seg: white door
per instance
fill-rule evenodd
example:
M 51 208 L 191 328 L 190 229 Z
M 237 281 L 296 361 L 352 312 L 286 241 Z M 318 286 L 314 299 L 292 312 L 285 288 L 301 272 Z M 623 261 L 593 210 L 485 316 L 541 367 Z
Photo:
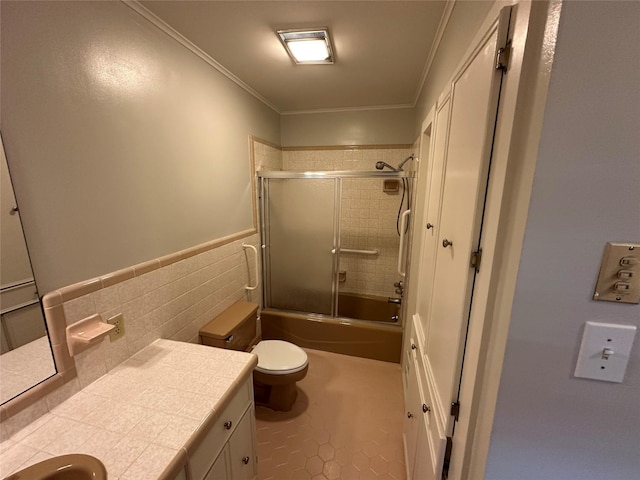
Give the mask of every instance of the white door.
M 424 343 L 425 337 L 428 333 L 426 322 L 428 318 L 431 304 L 435 266 L 435 256 L 437 252 L 437 241 L 439 237 L 439 225 L 444 176 L 446 165 L 446 151 L 451 103 L 448 93 L 442 96 L 438 103 L 433 124 L 433 146 L 431 154 L 430 177 L 427 182 L 428 194 L 426 198 L 425 213 L 422 224 L 418 227 L 424 229 L 422 240 L 420 267 L 418 274 L 419 292 L 416 301 L 416 312 L 421 320 L 421 330 L 414 333 L 421 336 L 420 341 Z
M 423 331 L 423 345 L 422 358 L 425 368 L 426 396 L 431 400 L 434 422 L 426 429 L 431 452 L 439 452 L 433 478 L 439 480 L 442 474 L 443 460 L 447 438 L 453 435 L 455 419 L 451 414 L 451 404 L 457 401 L 475 272 L 470 263 L 472 252 L 479 248 L 482 220 L 502 75 L 502 71 L 496 68 L 496 54 L 498 43 L 506 40 L 506 27 L 496 21 L 459 69 L 437 107 L 436 126 L 430 198 L 426 210 L 433 227 L 425 236 L 422 250 L 423 256 L 418 284 L 417 316 Z M 437 178 L 437 162 L 441 162 L 441 177 Z M 442 181 L 441 198 L 437 187 Z

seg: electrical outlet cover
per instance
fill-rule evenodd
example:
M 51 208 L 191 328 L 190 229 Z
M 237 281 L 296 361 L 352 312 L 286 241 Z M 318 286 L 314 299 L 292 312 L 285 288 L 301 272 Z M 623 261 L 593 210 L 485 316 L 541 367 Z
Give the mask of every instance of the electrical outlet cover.
M 123 314 L 117 314 L 107 320 L 107 323 L 114 325 L 115 327 L 110 333 L 110 340 L 113 341 L 123 337 L 125 333 L 124 318 Z

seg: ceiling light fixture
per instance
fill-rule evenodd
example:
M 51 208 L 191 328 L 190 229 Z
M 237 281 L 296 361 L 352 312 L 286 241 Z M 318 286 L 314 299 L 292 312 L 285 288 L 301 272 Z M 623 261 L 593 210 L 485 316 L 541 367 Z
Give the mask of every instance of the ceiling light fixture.
M 278 30 L 277 33 L 286 50 L 296 64 L 334 64 L 334 58 L 328 30 L 325 26 L 311 29 L 300 29 Z

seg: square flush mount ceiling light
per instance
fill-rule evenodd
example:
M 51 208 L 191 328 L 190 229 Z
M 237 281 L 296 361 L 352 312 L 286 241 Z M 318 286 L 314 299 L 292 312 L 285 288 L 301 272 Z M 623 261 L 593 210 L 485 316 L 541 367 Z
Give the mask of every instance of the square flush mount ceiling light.
M 277 32 L 282 43 L 293 60 L 297 64 L 334 64 L 333 52 L 327 27 L 319 27 L 321 28 L 280 30 Z

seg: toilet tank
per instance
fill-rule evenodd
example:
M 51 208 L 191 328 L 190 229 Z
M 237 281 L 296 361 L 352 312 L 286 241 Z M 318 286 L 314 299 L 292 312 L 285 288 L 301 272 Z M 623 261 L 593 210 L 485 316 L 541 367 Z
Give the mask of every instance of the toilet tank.
M 257 333 L 257 315 L 258 305 L 251 302 L 239 301 L 228 308 L 206 325 L 200 331 L 200 339 L 202 344 L 222 348 L 246 351 L 256 341 Z

